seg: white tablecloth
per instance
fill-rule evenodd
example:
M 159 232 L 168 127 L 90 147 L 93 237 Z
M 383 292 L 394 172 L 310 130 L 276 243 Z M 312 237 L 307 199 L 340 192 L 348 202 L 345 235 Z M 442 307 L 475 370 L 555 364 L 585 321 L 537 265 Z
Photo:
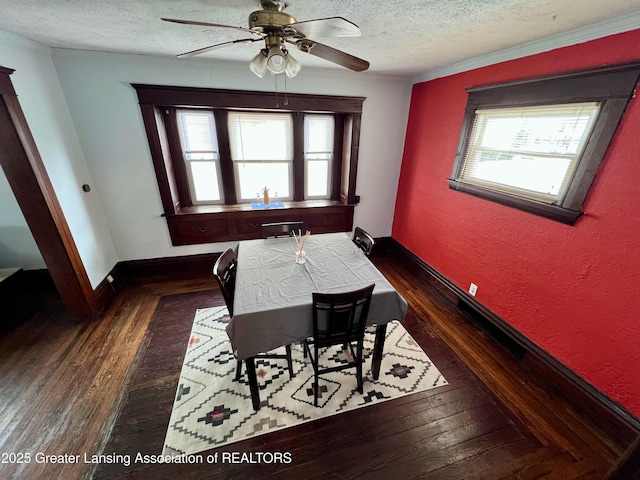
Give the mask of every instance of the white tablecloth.
M 234 306 L 234 316 L 226 329 L 237 358 L 242 360 L 284 345 L 300 341 L 312 335 L 312 292 L 337 293 L 355 290 L 375 283 L 367 324 L 385 324 L 393 320 L 403 321 L 407 308 L 407 303 L 345 233 L 311 235 L 305 247 L 306 261 L 303 265 L 295 263 L 296 243 L 292 237 L 243 241 L 239 244 Z

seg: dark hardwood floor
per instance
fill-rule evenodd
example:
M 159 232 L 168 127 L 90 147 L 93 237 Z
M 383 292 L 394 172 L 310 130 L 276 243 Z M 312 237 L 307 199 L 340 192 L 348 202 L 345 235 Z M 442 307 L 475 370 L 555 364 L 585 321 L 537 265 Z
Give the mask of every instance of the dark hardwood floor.
M 84 454 L 127 455 L 160 454 L 195 309 L 224 304 L 212 278 L 172 280 L 149 278 L 128 284 L 107 310 L 95 322 L 72 322 L 61 308 L 49 305 L 26 323 L 0 336 L 0 478 L 32 479 L 117 478 L 368 478 L 497 479 L 503 478 L 602 479 L 632 441 L 630 434 L 611 430 L 590 418 L 526 365 L 490 338 L 457 308 L 454 296 L 436 281 L 413 270 L 393 256 L 380 256 L 373 260 L 411 305 L 404 324 L 448 381 L 449 385 L 254 438 L 205 453 L 244 452 L 255 455 L 259 452 L 289 452 L 290 463 L 226 463 L 183 465 L 85 463 Z M 69 458 L 78 455 L 79 463 L 68 463 Z M 42 455 L 68 456 L 48 458 L 44 463 Z

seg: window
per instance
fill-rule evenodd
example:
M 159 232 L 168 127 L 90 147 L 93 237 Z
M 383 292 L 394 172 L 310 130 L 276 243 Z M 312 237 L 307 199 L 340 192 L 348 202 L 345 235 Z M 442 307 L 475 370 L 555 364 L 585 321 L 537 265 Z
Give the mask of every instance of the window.
M 293 163 L 294 157 L 293 134 L 293 118 L 291 113 L 271 113 L 244 111 L 230 111 L 227 115 L 227 129 L 229 138 L 230 154 L 234 166 L 236 198 L 238 202 L 249 202 L 261 198 L 261 189 L 268 185 L 271 197 L 281 200 L 293 200 Z M 221 193 L 221 177 L 215 119 L 212 111 L 177 110 L 182 151 L 192 204 L 207 204 L 224 203 Z M 334 158 L 334 115 L 304 114 L 305 199 L 330 199 L 332 163 Z
M 239 202 L 253 200 L 261 197 L 261 189 L 267 185 L 270 189 L 270 196 L 277 197 L 281 200 L 291 200 L 293 189 L 293 130 L 291 114 L 254 113 L 250 112 L 229 112 L 228 117 L 228 125 L 231 156 L 234 163 L 237 197 Z
M 304 155 L 305 163 L 305 198 L 329 198 L 331 186 L 330 182 L 333 159 L 334 131 L 334 118 L 329 115 L 305 115 L 304 123 L 305 141 Z
M 455 189 L 572 225 L 582 213 L 582 206 L 599 165 L 636 84 L 640 70 L 637 64 L 620 66 L 506 84 L 469 89 L 469 98 L 457 155 L 449 185 Z
M 222 203 L 223 199 L 221 194 L 219 153 L 214 117 L 211 112 L 186 111 L 180 110 L 177 114 L 181 142 L 192 200 L 194 204 L 209 203 Z
M 500 191 L 552 204 L 563 196 L 594 124 L 599 108 L 599 103 L 580 103 L 542 107 L 533 107 L 487 110 L 477 110 L 460 177 L 464 181 Z
M 356 182 L 363 97 L 291 94 L 284 96 L 278 93 L 132 84 L 137 93 L 166 221 L 174 246 L 261 237 L 261 223 L 268 221 L 298 220 L 318 234 L 352 229 L 354 207 L 357 203 Z M 283 209 L 264 209 L 252 204 L 264 186 L 270 188 L 270 196 L 283 202 Z

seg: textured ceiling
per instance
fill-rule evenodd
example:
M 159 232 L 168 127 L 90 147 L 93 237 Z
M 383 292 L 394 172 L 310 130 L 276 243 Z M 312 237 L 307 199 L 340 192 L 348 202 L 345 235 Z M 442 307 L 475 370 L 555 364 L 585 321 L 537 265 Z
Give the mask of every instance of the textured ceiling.
M 290 0 L 286 11 L 300 21 L 339 15 L 359 25 L 363 36 L 355 38 L 315 38 L 320 42 L 370 61 L 370 72 L 414 76 L 467 60 L 568 31 L 640 12 L 640 0 L 326 0 L 322 1 Z M 229 29 L 170 24 L 160 21 L 161 17 L 184 19 L 246 27 L 249 13 L 260 8 L 258 0 L 90 0 L 0 0 L 0 29 L 52 47 L 169 56 L 218 43 L 245 37 L 242 32 Z M 217 49 L 198 57 L 204 60 L 213 58 L 248 62 L 257 52 L 259 43 L 248 43 Z M 341 68 L 321 59 L 296 51 L 295 55 L 303 67 L 324 68 Z

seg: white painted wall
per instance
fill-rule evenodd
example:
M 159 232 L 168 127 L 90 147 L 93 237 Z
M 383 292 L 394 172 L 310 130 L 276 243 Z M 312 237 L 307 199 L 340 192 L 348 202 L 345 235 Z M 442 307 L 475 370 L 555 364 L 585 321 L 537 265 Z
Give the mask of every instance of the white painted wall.
M 100 283 L 118 260 L 99 197 L 95 191 L 84 193 L 80 187 L 84 184 L 95 185 L 88 168 L 51 58 L 51 49 L 25 39 L 0 30 L 0 65 L 15 70 L 11 78 L 32 134 L 65 216 L 91 283 L 94 288 Z M 7 247 L 18 262 L 22 258 L 32 259 L 35 269 L 43 265 L 34 260 L 33 239 L 21 241 L 29 237 L 22 233 Z M 6 219 L 17 218 L 15 200 L 3 202 L 8 196 L 6 178 L 0 181 L 0 197 L 3 201 L 0 207 L 0 230 Z M 12 222 L 25 226 L 19 219 Z M 1 262 L 15 263 L 6 259 Z
M 95 181 L 95 191 L 100 195 L 119 260 L 140 259 L 221 251 L 227 244 L 215 244 L 175 247 L 171 244 L 165 220 L 160 216 L 162 208 L 147 141 L 135 91 L 130 84 L 137 83 L 270 91 L 274 90 L 274 77 L 258 78 L 250 72 L 246 64 L 216 62 L 209 59 L 181 59 L 60 49 L 53 49 L 52 58 L 91 173 Z M 404 78 L 352 73 L 312 71 L 303 67 L 298 76 L 287 81 L 288 92 L 359 96 L 368 97 L 364 102 L 357 183 L 357 194 L 361 195 L 361 204 L 355 209 L 355 223 L 377 237 L 390 235 L 411 92 L 410 80 Z M 280 78 L 279 90 L 284 88 Z
M 0 170 L 0 268 L 14 267 L 18 266 L 26 270 L 41 269 L 46 268 L 42 257 L 14 195 L 1 168 Z

